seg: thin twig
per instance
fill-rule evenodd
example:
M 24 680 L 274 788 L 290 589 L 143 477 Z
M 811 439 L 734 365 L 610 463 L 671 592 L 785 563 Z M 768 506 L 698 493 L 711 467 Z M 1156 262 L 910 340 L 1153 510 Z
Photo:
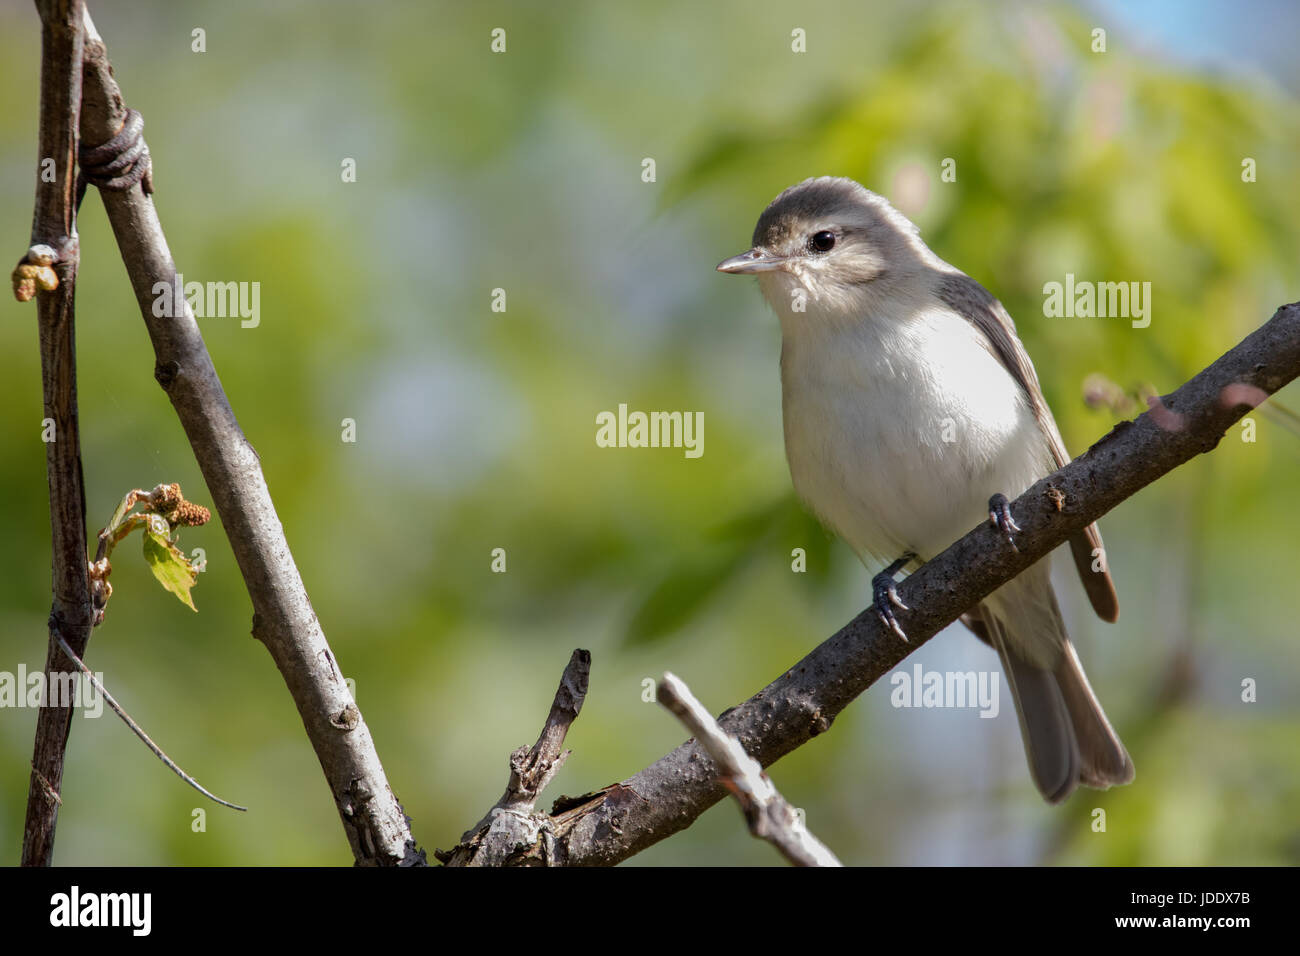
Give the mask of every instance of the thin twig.
M 779 792 L 759 763 L 747 754 L 738 740 L 721 729 L 717 722 L 692 693 L 684 682 L 670 672 L 665 674 L 656 691 L 657 701 L 680 719 L 715 763 L 719 778 L 739 803 L 752 835 L 769 841 L 794 865 L 806 867 L 837 867 L 842 865 L 836 857 L 801 821 L 796 810 Z
M 568 731 L 580 712 L 589 686 L 591 656 L 588 650 L 574 649 L 563 673 L 544 726 L 532 749 L 519 748 L 511 756 L 511 773 L 506 791 L 498 803 L 498 807 L 509 807 L 527 812 L 531 811 L 540 795 L 569 756 L 569 751 L 562 750 Z
M 100 693 L 109 706 L 165 765 L 196 790 L 219 804 L 240 811 L 247 811 L 246 807 L 234 804 L 216 796 L 202 786 L 181 768 L 159 748 L 143 730 L 116 701 L 94 674 L 65 642 L 61 635 L 55 634 L 55 638 L 59 645 Z
M 83 654 L 90 635 L 93 618 L 86 557 L 85 497 L 80 450 L 76 385 L 74 296 L 79 254 L 75 223 L 75 161 L 81 92 L 83 44 L 81 0 L 37 0 L 42 27 L 39 157 L 42 163 L 53 160 L 54 178 L 38 177 L 30 251 L 24 261 L 51 261 L 58 287 L 43 285 L 37 301 L 45 417 L 54 422 L 54 440 L 46 443 L 52 551 L 52 602 L 45 670 L 48 676 L 64 670 L 64 657 L 54 639 L 60 632 Z M 38 713 L 21 859 L 23 865 L 49 866 L 52 860 L 65 756 L 73 710 L 45 702 Z

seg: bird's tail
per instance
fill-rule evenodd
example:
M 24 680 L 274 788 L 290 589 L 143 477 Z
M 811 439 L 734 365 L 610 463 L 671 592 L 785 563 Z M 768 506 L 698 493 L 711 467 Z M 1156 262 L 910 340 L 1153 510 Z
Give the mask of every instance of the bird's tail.
M 1031 774 L 1043 797 L 1052 804 L 1065 800 L 1078 784 L 1101 789 L 1130 782 L 1135 776 L 1132 761 L 1101 708 L 1066 632 L 1044 560 L 990 596 L 977 612 L 985 628 L 985 636 L 998 652 L 1012 692 Z

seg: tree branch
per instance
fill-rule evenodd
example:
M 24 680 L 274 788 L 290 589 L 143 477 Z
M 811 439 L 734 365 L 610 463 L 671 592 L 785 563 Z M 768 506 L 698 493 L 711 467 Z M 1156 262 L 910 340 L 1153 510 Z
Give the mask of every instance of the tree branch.
M 38 0 L 36 5 L 42 21 L 42 56 L 38 178 L 31 245 L 41 260 L 54 253 L 51 265 L 58 279 L 57 288 L 39 293 L 37 303 L 45 417 L 54 422 L 54 440 L 46 442 L 52 549 L 52 599 L 46 667 L 46 697 L 38 714 L 21 864 L 48 866 L 52 858 L 66 746 L 71 727 L 72 701 L 52 707 L 52 676 L 73 666 L 56 643 L 60 634 L 79 655 L 84 653 L 92 625 L 86 546 L 85 498 L 79 440 L 75 352 L 75 284 L 80 255 L 75 226 L 75 160 L 81 92 L 82 10 L 81 0 Z M 53 160 L 53 179 L 45 175 L 45 161 Z
M 1032 486 L 1011 505 L 1021 529 L 1013 552 L 995 530 L 983 523 L 898 585 L 901 598 L 912 610 L 901 617 L 910 640 L 906 644 L 887 630 L 869 608 L 758 694 L 725 714 L 718 723 L 765 767 L 827 729 L 844 707 L 923 643 L 1000 586 L 1051 552 L 1070 536 L 1183 463 L 1215 447 L 1227 429 L 1252 408 L 1300 375 L 1300 302 L 1282 307 L 1272 319 L 1172 394 L 1152 401 L 1150 410 L 1133 421 L 1121 422 L 1079 458 Z M 699 743 L 689 741 L 632 777 L 554 809 L 554 841 L 549 858 L 571 865 L 612 865 L 685 828 L 726 793 Z M 512 862 L 541 861 L 540 848 L 521 849 Z
M 507 864 L 519 846 L 541 846 L 545 854 L 550 825 L 550 816 L 534 811 L 536 801 L 570 754 L 562 749 L 568 730 L 580 712 L 588 690 L 591 656 L 588 650 L 575 649 L 563 673 L 546 721 L 537 741 L 531 749 L 520 747 L 510 757 L 510 776 L 505 793 L 478 823 L 463 834 L 458 845 L 450 851 L 436 851 L 437 859 L 451 866 L 499 866 Z
M 178 275 L 153 203 L 141 183 L 120 191 L 101 190 L 101 195 L 156 354 L 154 375 L 170 399 L 189 440 L 244 579 L 254 609 L 252 632 L 268 648 L 290 691 L 329 784 L 357 864 L 395 865 L 423 863 L 400 803 L 391 791 L 368 729 L 347 688 L 312 607 L 266 485 L 257 454 L 241 430 L 225 394 L 188 303 L 180 296 L 175 317 L 154 315 L 155 285 L 173 286 Z M 81 132 L 85 143 L 106 144 L 124 128 L 126 109 L 103 43 L 87 14 Z
M 792 864 L 805 867 L 838 867 L 842 865 L 832 852 L 801 823 L 795 809 L 784 798 L 758 763 L 746 754 L 738 740 L 726 733 L 681 680 L 671 673 L 666 673 L 657 688 L 657 700 L 682 721 L 716 765 L 719 779 L 738 801 L 753 836 L 770 841 Z

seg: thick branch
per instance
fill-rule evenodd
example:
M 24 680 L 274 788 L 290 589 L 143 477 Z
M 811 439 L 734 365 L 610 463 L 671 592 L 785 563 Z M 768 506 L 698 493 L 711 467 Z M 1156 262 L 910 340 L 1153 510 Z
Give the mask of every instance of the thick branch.
M 194 452 L 241 571 L 254 609 L 252 633 L 267 646 L 294 700 L 327 779 L 358 865 L 389 865 L 422 862 L 404 814 L 390 788 L 367 727 L 346 686 L 313 609 L 273 505 L 257 455 L 236 420 L 188 304 L 180 296 L 176 317 L 154 315 L 155 285 L 174 286 L 177 271 L 151 199 L 138 184 L 126 190 L 100 192 L 155 351 L 154 374 L 174 406 Z M 85 143 L 104 144 L 123 128 L 126 110 L 103 43 L 87 16 L 81 133 Z
M 52 543 L 52 601 L 46 675 L 72 670 L 72 665 L 56 644 L 59 633 L 78 654 L 83 654 L 90 635 L 92 618 L 86 554 L 85 505 L 77 410 L 74 318 L 75 286 L 79 257 L 75 226 L 74 163 L 81 92 L 81 0 L 40 0 L 37 5 L 42 21 L 42 56 L 38 180 L 31 243 L 48 247 L 57 255 L 52 266 L 59 280 L 56 289 L 40 292 L 37 302 L 45 416 L 54 422 L 54 440 L 46 443 Z M 55 708 L 47 698 L 38 715 L 22 855 L 23 865 L 51 864 L 65 753 L 72 717 L 71 701 Z M 54 179 L 43 176 L 46 160 L 53 160 Z M 60 685 L 47 678 L 46 689 Z
M 1013 512 L 1023 531 L 1015 538 L 1020 551 L 1011 551 L 993 528 L 982 524 L 898 585 L 901 598 L 912 610 L 901 617 L 911 643 L 904 643 L 885 629 L 871 609 L 862 613 L 770 685 L 720 719 L 723 729 L 739 738 L 748 753 L 766 767 L 825 730 L 846 705 L 928 639 L 1004 583 L 1051 552 L 1073 534 L 1180 465 L 1215 447 L 1226 430 L 1254 406 L 1300 375 L 1300 305 L 1283 306 L 1269 322 L 1135 421 L 1121 423 L 1067 467 L 1036 483 L 1013 503 Z M 566 807 L 556 815 L 554 857 L 571 865 L 614 865 L 687 826 L 726 794 L 698 743 L 689 741 L 636 775 Z

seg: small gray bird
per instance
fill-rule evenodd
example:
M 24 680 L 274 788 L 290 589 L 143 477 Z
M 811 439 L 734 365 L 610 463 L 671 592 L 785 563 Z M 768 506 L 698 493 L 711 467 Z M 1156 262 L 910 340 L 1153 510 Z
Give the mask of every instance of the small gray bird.
M 916 226 L 881 197 L 849 179 L 824 177 L 807 180 L 782 192 L 763 212 L 753 233 L 753 248 L 718 265 L 722 273 L 758 276 L 761 291 L 779 317 L 782 333 L 781 369 L 786 453 L 795 489 L 801 499 L 873 569 L 873 606 L 885 624 L 906 640 L 893 608 L 904 610 L 893 576 L 941 553 L 987 515 L 1014 546 L 1015 524 L 1007 501 L 1070 460 L 1027 354 L 1004 307 L 980 284 L 936 256 L 921 239 Z M 962 617 L 964 623 L 997 651 L 1012 690 L 1032 778 L 1047 801 L 1061 802 L 1080 784 L 1101 789 L 1133 780 L 1134 765 L 1097 702 L 1069 638 L 1049 578 L 1048 561 L 1039 561 Z M 1118 602 L 1095 524 L 1068 542 L 1095 613 L 1108 622 L 1118 619 Z

